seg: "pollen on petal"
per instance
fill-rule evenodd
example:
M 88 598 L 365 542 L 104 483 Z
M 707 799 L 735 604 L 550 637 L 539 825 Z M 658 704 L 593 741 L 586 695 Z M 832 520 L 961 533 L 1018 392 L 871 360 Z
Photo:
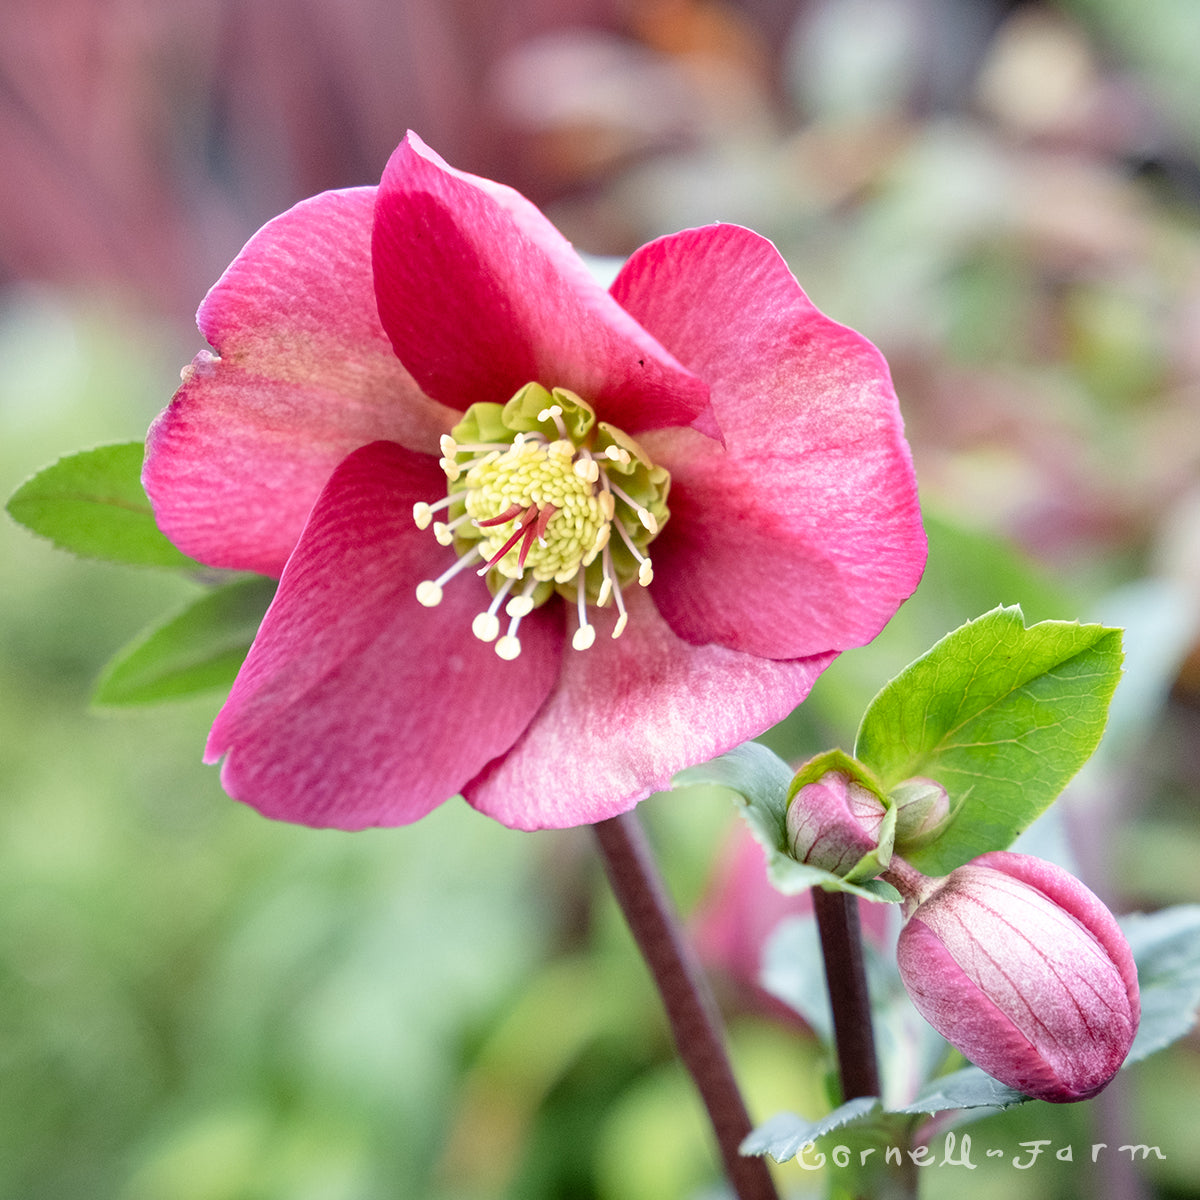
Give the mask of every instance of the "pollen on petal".
M 421 605 L 431 608 L 439 605 L 443 597 L 443 589 L 435 582 L 431 580 L 425 580 L 418 584 L 416 591 L 416 598 Z
M 519 619 L 529 614 L 535 606 L 532 599 L 529 595 L 523 594 L 510 598 L 505 607 L 505 612 L 510 617 Z
M 495 645 L 495 652 L 502 660 L 511 661 L 520 656 L 521 648 L 519 640 L 515 636 L 506 635 L 498 639 Z
M 477 614 L 472 623 L 472 632 L 477 639 L 484 642 L 493 642 L 497 637 L 500 630 L 500 620 L 493 612 L 484 612 Z

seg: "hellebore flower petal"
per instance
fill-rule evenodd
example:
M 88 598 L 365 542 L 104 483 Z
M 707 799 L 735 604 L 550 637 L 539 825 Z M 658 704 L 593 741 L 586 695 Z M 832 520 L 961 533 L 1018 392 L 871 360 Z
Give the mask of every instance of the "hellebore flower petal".
M 148 437 L 145 485 L 165 533 L 201 562 L 282 575 L 279 592 L 207 745 L 231 793 L 276 818 L 348 828 L 411 821 L 460 789 L 476 807 L 517 828 L 581 824 L 627 810 L 685 766 L 727 750 L 787 715 L 837 653 L 871 637 L 917 583 L 925 555 L 912 471 L 885 364 L 863 340 L 815 313 L 772 247 L 748 231 L 722 227 L 668 239 L 636 257 L 612 294 L 597 286 L 568 244 L 533 206 L 510 189 L 451 169 L 411 134 L 390 159 L 379 188 L 325 194 L 294 208 L 257 233 L 204 302 L 199 322 L 220 356 L 201 355 Z
M 1008 1086 L 1053 1103 L 1088 1099 L 1107 1085 L 1127 1055 L 1137 1030 L 1140 1006 L 1133 956 L 1113 916 L 1089 890 L 1059 867 L 1024 855 L 999 852 L 984 855 L 934 883 L 901 932 L 897 952 L 900 974 L 914 1003 L 923 1016 L 970 1060 Z
M 198 325 L 218 354 L 202 353 L 184 373 L 184 384 L 149 431 L 144 482 L 161 528 L 181 550 L 210 565 L 279 575 L 298 538 L 308 512 L 335 466 L 353 449 L 380 438 L 432 454 L 456 415 L 425 397 L 390 348 L 375 308 L 370 243 L 376 188 L 326 193 L 298 205 L 260 229 L 209 293 L 198 313 Z
M 782 719 L 806 694 L 834 655 L 776 663 L 714 645 L 695 647 L 677 638 L 657 612 L 649 596 L 639 589 L 629 597 L 630 624 L 618 640 L 607 636 L 611 621 L 599 626 L 596 644 L 585 654 L 567 653 L 557 686 L 523 736 L 502 760 L 493 764 L 463 792 L 470 803 L 512 828 L 564 827 L 592 822 L 625 812 L 656 790 L 665 789 L 679 769 L 710 759 Z
M 411 823 L 452 795 L 490 759 L 508 749 L 535 713 L 557 676 L 562 641 L 559 614 L 532 613 L 523 627 L 523 652 L 518 662 L 503 662 L 483 642 L 459 636 L 488 595 L 481 581 L 472 579 L 433 610 L 422 609 L 413 595 L 411 579 L 423 575 L 440 547 L 413 526 L 410 507 L 440 477 L 435 464 L 392 443 L 376 442 L 353 453 L 337 468 L 313 511 L 237 682 L 211 733 L 206 756 L 210 762 L 225 754 L 222 781 L 229 793 L 271 816 L 305 824 L 349 829 Z
M 652 427 L 687 425 L 708 412 L 708 390 L 644 330 L 599 285 L 567 241 L 531 203 L 509 188 L 452 169 L 410 132 L 390 158 L 380 186 L 374 238 L 378 308 L 398 356 L 429 395 L 460 409 L 481 398 L 506 400 L 532 379 L 568 389 L 586 398 L 601 417 L 635 435 Z
M 831 646 L 854 646 L 871 640 L 918 584 L 927 554 L 913 470 L 888 369 L 878 351 L 861 336 L 825 317 L 811 304 L 771 242 L 739 226 L 715 225 L 658 239 L 634 254 L 611 287 L 615 298 L 708 386 L 726 450 L 697 439 L 660 456 L 672 471 L 674 519 L 655 545 L 655 570 L 666 583 L 658 607 L 680 636 L 777 658 L 801 657 Z

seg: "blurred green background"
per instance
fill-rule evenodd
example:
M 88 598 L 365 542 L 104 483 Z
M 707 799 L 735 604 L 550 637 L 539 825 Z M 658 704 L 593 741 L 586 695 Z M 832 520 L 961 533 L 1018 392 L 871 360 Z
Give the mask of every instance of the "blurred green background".
M 409 125 L 455 165 L 510 182 L 538 201 L 582 251 L 619 257 L 655 235 L 714 219 L 745 222 L 774 239 L 819 307 L 874 339 L 894 367 L 930 523 L 931 559 L 922 589 L 872 647 L 843 656 L 769 742 L 792 759 L 850 741 L 865 702 L 892 673 L 958 623 L 998 604 L 1022 603 L 1028 618 L 1097 619 L 1127 627 L 1128 668 L 1102 750 L 1059 806 L 1083 878 L 1121 912 L 1200 900 L 1200 113 L 1200 9 L 1190 0 L 1082 0 L 1020 5 L 962 0 L 582 0 L 501 2 L 241 0 L 7 0 L 0 10 L 0 492 L 77 448 L 139 438 L 201 343 L 190 318 L 203 293 L 261 221 L 320 188 L 372 182 Z M 587 831 L 514 834 L 452 801 L 413 828 L 342 835 L 272 824 L 225 798 L 199 754 L 220 695 L 144 712 L 89 712 L 89 688 L 111 652 L 193 591 L 178 578 L 75 560 L 0 520 L 0 1200 L 695 1200 L 720 1194 L 708 1138 L 640 963 L 603 886 Z M 928 1196 L 1200 1197 L 1200 1041 L 1193 1037 L 1125 1073 L 1099 1100 L 1067 1108 L 1032 1104 L 971 1127 L 977 1144 L 1006 1147 L 1006 1158 L 925 1173 Z M 826 1110 L 825 1061 L 816 1045 L 748 992 L 714 953 L 712 965 L 754 1116 Z M 711 912 L 713 875 L 735 832 L 727 799 L 695 791 L 652 798 L 642 808 L 680 907 Z M 1127 1170 L 1086 1161 L 1097 1142 L 1154 1144 L 1163 1154 Z M 1074 1147 L 1074 1162 L 1011 1166 L 1032 1137 Z M 793 1165 L 778 1174 L 789 1195 L 811 1194 L 821 1181 Z

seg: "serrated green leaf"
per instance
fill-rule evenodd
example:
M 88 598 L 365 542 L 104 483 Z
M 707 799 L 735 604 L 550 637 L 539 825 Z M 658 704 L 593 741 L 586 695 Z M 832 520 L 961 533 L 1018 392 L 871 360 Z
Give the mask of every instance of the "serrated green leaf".
M 770 805 L 781 799 L 785 806 L 788 791 L 794 775 L 792 768 L 770 749 L 757 742 L 748 742 L 708 762 L 684 769 L 675 776 L 673 782 L 676 787 L 703 784 L 722 786 L 737 792 L 761 805 Z
M 916 1099 L 909 1104 L 894 1111 L 904 1114 L 927 1114 L 956 1109 L 989 1108 L 999 1110 L 1027 1102 L 1031 1098 L 1001 1083 L 975 1066 L 969 1066 L 934 1080 L 922 1088 Z
M 826 1116 L 816 1121 L 811 1121 L 792 1113 L 779 1113 L 758 1127 L 743 1140 L 740 1149 L 743 1155 L 770 1155 L 777 1163 L 784 1163 L 796 1157 L 806 1146 L 810 1146 L 821 1137 L 852 1124 L 856 1124 L 872 1117 L 879 1111 L 880 1103 L 876 1097 L 859 1097 L 843 1104 Z
M 819 931 L 815 917 L 810 913 L 784 919 L 772 933 L 766 945 L 760 982 L 769 993 L 791 1008 L 803 1018 L 820 1040 L 833 1046 L 833 1022 Z M 894 957 L 881 951 L 869 938 L 864 938 L 862 950 L 869 990 L 876 1018 L 880 1001 L 894 993 L 903 991 Z
M 759 981 L 765 990 L 799 1015 L 823 1044 L 832 1046 L 834 1037 L 831 1008 L 818 928 L 812 914 L 785 919 L 777 926 L 767 941 L 764 951 Z M 867 962 L 874 962 L 864 943 L 864 955 Z
M 929 776 L 945 786 L 959 810 L 940 836 L 908 857 L 914 866 L 928 874 L 942 874 L 987 851 L 1005 849 L 1052 802 L 1095 749 L 1103 733 L 1111 697 L 1119 679 L 1122 658 L 1120 630 L 1069 622 L 1045 622 L 1026 628 L 1019 607 L 997 609 L 955 630 L 893 679 L 872 701 L 860 725 L 854 754 L 889 788 L 914 775 Z
M 119 653 L 109 664 L 94 691 L 93 702 L 101 706 L 125 706 L 177 699 L 203 691 L 230 687 L 254 638 L 276 586 L 275 581 L 254 576 L 205 595 L 166 622 L 151 629 Z
M 13 495 L 6 506 L 11 516 L 28 529 L 52 541 L 56 546 L 82 556 L 139 566 L 198 567 L 198 563 L 179 552 L 159 530 L 140 480 L 144 449 L 140 441 L 99 447 L 64 457 L 26 481 Z
M 1191 904 L 1171 907 L 1149 915 L 1139 914 L 1119 919 L 1137 963 L 1141 1004 L 1141 1019 L 1134 1043 L 1126 1060 L 1126 1065 L 1139 1061 L 1185 1035 L 1195 1026 L 1200 1005 L 1200 905 Z
M 798 862 L 788 854 L 786 819 L 789 789 L 793 778 L 792 769 L 768 748 L 751 741 L 708 763 L 686 769 L 673 778 L 676 787 L 701 784 L 725 787 L 735 794 L 735 802 L 766 854 L 768 875 L 774 887 L 787 894 L 795 894 L 817 885 L 844 891 L 875 901 L 899 901 L 899 894 L 891 885 L 876 879 L 853 884 L 829 872 Z

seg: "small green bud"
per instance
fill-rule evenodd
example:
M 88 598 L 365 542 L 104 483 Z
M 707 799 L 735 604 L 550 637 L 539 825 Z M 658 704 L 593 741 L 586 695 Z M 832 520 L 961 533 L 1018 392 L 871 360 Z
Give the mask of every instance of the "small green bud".
M 947 822 L 951 814 L 949 795 L 945 788 L 934 780 L 923 777 L 913 777 L 897 785 L 889 794 L 896 810 L 895 843 L 898 850 L 910 849 L 931 839 Z

